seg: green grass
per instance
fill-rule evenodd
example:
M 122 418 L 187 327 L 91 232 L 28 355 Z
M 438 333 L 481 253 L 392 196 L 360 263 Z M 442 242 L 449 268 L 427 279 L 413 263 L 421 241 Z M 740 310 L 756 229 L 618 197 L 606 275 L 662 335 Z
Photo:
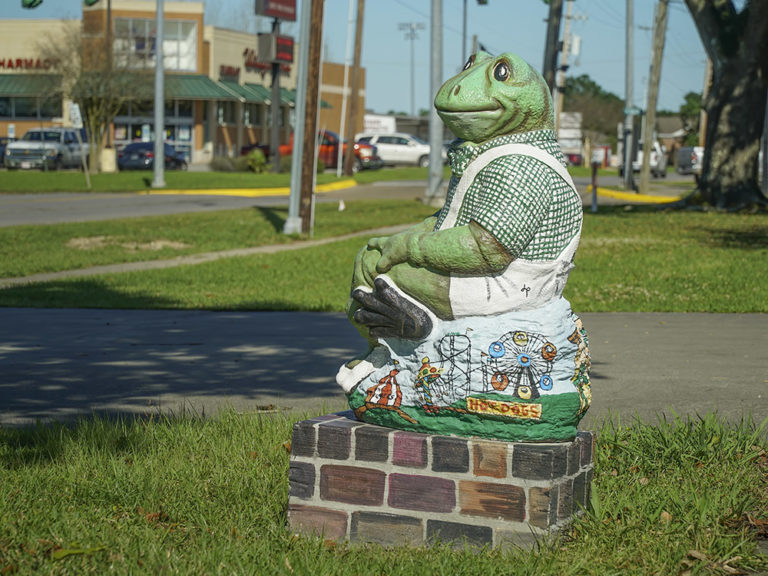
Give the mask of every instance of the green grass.
M 715 417 L 650 426 L 637 423 L 629 427 L 606 425 L 598 434 L 591 510 L 562 537 L 533 550 L 456 550 L 445 547 L 383 549 L 373 545 L 354 547 L 309 537 L 295 537 L 285 528 L 289 455 L 284 444 L 290 440 L 292 419 L 226 412 L 212 418 L 148 416 L 130 420 L 85 419 L 72 427 L 56 425 L 0 430 L 0 574 L 238 574 L 419 575 L 426 574 L 489 575 L 595 575 L 616 574 L 726 574 L 724 566 L 743 571 L 768 568 L 768 561 L 756 553 L 755 540 L 768 518 L 768 462 L 765 439 L 747 424 L 728 426 Z
M 768 220 L 767 216 L 675 211 L 663 212 L 647 209 L 602 208 L 598 214 L 586 214 L 581 243 L 565 294 L 577 312 L 637 311 L 650 312 L 768 312 L 768 285 L 765 281 L 765 263 L 768 259 Z M 0 290 L 0 306 L 230 309 L 342 311 L 347 298 L 354 257 L 365 241 L 361 238 L 280 254 L 233 258 L 195 266 L 67 280 Z
M 293 242 L 298 238 L 283 235 L 282 226 L 288 214 L 285 207 L 259 208 L 184 214 L 93 222 L 0 228 L 0 242 L 4 257 L 0 261 L 0 277 L 13 277 L 117 263 L 156 260 L 197 253 Z M 435 211 L 417 202 L 373 200 L 349 202 L 341 213 L 336 203 L 316 203 L 314 238 L 323 238 L 383 226 L 417 221 Z
M 256 174 L 248 172 L 207 172 L 165 171 L 166 189 L 262 188 L 281 187 L 290 187 L 290 173 L 274 174 Z M 45 172 L 38 171 L 3 171 L 0 180 L 0 193 L 67 192 L 88 192 L 84 173 L 75 171 Z M 152 171 L 128 171 L 112 174 L 97 174 L 91 176 L 92 192 L 130 192 L 150 190 L 153 176 Z M 317 184 L 329 183 L 337 180 L 335 174 L 327 173 L 318 175 Z

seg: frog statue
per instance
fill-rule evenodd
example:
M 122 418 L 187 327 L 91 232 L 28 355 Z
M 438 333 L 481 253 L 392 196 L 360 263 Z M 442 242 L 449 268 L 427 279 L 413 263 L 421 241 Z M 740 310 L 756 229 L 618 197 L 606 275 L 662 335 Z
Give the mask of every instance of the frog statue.
M 551 98 L 544 78 L 521 58 L 508 52 L 496 57 L 482 51 L 470 57 L 463 70 L 440 88 L 434 103 L 440 117 L 457 138 L 448 152 L 452 173 L 444 206 L 434 215 L 408 230 L 391 236 L 372 238 L 356 257 L 347 316 L 370 345 L 364 354 L 340 367 L 337 379 L 358 419 L 385 426 L 419 432 L 538 442 L 571 440 L 577 433 L 577 424 L 590 404 L 589 359 L 585 330 L 562 295 L 580 236 L 583 205 L 566 168 L 555 134 Z

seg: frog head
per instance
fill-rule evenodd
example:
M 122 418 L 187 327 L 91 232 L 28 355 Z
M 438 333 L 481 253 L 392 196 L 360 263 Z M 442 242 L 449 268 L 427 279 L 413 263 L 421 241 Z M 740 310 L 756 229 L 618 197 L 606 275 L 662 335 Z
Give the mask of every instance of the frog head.
M 495 57 L 485 52 L 480 51 L 469 58 L 463 70 L 457 75 L 445 82 L 437 94 L 434 103 L 438 114 L 455 136 L 469 142 L 480 143 L 500 136 L 542 129 L 554 129 L 553 108 L 548 86 L 541 75 L 517 55 L 505 53 Z

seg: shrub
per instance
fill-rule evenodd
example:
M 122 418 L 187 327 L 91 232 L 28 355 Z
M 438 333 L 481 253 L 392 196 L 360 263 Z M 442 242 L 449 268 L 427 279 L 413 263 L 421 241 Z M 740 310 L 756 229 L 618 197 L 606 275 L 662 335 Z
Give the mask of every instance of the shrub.
M 253 172 L 259 174 L 265 172 L 267 168 L 266 156 L 262 150 L 258 148 L 253 148 L 246 157 L 249 169 Z
M 210 167 L 213 171 L 230 172 L 234 171 L 235 167 L 233 162 L 231 158 L 223 156 L 217 156 L 212 159 L 210 163 Z

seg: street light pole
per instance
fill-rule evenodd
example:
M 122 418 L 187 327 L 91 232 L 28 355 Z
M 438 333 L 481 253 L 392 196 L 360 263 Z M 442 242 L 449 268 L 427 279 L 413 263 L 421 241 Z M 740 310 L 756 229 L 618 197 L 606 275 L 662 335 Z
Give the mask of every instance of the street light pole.
M 398 28 L 406 32 L 405 38 L 411 40 L 411 115 L 415 117 L 415 51 L 414 53 L 415 39 L 418 37 L 417 30 L 423 30 L 425 27 L 423 23 L 417 23 L 411 22 L 409 23 L 399 23 Z
M 154 133 L 155 137 L 154 148 L 154 178 L 152 184 L 152 188 L 161 188 L 166 186 L 164 178 L 164 166 L 165 162 L 164 145 L 165 130 L 164 125 L 164 61 L 163 50 L 164 28 L 164 0 L 157 0 L 155 50 L 155 85 L 154 108 Z

